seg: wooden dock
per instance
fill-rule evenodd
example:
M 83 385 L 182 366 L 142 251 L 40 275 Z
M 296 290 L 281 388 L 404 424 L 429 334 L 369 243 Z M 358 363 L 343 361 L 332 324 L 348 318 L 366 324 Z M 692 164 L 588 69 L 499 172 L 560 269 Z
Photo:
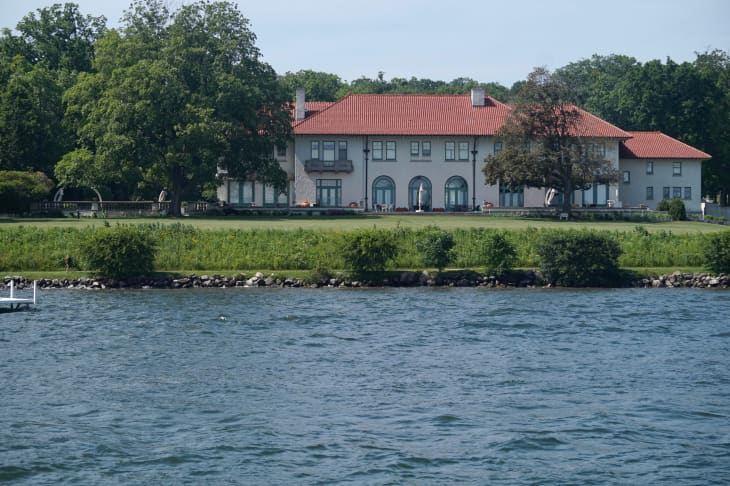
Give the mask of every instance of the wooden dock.
M 37 282 L 33 281 L 33 294 L 32 298 L 21 298 L 15 296 L 15 285 L 13 280 L 10 281 L 10 297 L 0 297 L 0 305 L 9 304 L 9 310 L 12 311 L 29 309 L 31 305 L 35 305 L 37 301 L 36 299 L 37 289 Z

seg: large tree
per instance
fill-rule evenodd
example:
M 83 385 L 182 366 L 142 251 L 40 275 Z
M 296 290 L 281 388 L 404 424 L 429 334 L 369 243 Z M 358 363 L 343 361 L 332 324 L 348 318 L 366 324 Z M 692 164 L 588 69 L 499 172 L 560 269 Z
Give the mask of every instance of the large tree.
M 247 21 L 232 3 L 202 1 L 187 5 L 170 15 L 160 0 L 146 2 L 138 0 L 124 18 L 126 26 L 122 32 L 113 31 L 97 44 L 96 74 L 83 77 L 69 93 L 69 116 L 73 118 L 82 146 L 95 155 L 90 177 L 75 176 L 86 181 L 101 176 L 106 184 L 136 181 L 137 192 L 148 197 L 166 188 L 172 200 L 171 213 L 179 216 L 182 198 L 199 196 L 202 189 L 216 183 L 218 168 L 226 170 L 230 176 L 251 178 L 283 188 L 287 178 L 274 157 L 274 148 L 287 142 L 291 128 L 288 98 L 271 67 L 262 62 Z M 68 157 L 69 166 L 86 156 Z
M 586 141 L 587 131 L 583 112 L 568 101 L 570 91 L 567 84 L 554 77 L 545 68 L 536 68 L 521 86 L 509 115 L 496 135 L 504 141 L 504 150 L 487 158 L 483 170 L 487 184 L 499 184 L 512 188 L 524 186 L 553 189 L 563 194 L 563 212 L 571 213 L 571 197 L 574 190 L 587 188 L 592 184 L 609 182 L 615 180 L 616 170 L 609 161 L 587 149 Z

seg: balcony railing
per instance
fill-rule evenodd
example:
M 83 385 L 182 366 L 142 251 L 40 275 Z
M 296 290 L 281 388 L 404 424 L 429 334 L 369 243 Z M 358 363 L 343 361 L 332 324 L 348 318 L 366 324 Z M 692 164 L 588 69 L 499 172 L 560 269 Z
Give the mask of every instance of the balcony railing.
M 342 172 L 349 173 L 353 172 L 353 162 L 349 160 L 323 161 L 325 160 L 305 160 L 305 170 L 307 173 L 314 172 Z

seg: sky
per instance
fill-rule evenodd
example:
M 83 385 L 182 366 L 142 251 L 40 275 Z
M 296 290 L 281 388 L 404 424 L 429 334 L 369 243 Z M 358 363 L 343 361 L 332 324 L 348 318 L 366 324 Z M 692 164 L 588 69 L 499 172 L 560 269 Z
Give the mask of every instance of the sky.
M 335 74 L 347 83 L 362 76 L 373 78 L 383 71 L 385 79 L 413 77 L 447 81 L 462 77 L 484 82 L 497 82 L 507 87 L 524 78 L 538 65 L 553 70 L 594 55 L 623 54 L 643 62 L 670 58 L 676 62 L 693 61 L 696 53 L 714 49 L 730 51 L 730 0 L 420 0 L 232 0 L 249 21 L 264 62 L 268 63 L 280 74 L 302 70 L 312 70 Z M 108 27 L 117 27 L 131 0 L 75 0 L 84 15 L 105 15 Z M 12 28 L 29 12 L 53 5 L 53 0 L 0 0 L 0 27 Z M 190 0 L 166 0 L 172 11 Z

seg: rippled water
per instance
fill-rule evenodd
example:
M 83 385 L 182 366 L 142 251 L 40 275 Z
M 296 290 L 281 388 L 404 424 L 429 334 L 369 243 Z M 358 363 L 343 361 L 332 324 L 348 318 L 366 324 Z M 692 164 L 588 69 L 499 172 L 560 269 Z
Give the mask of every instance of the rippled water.
M 447 289 L 362 289 L 358 290 L 220 289 L 175 291 L 43 291 L 37 311 L 0 315 L 0 480 L 31 484 L 404 484 L 728 484 L 730 472 L 730 293 L 705 290 L 620 290 L 596 291 Z

